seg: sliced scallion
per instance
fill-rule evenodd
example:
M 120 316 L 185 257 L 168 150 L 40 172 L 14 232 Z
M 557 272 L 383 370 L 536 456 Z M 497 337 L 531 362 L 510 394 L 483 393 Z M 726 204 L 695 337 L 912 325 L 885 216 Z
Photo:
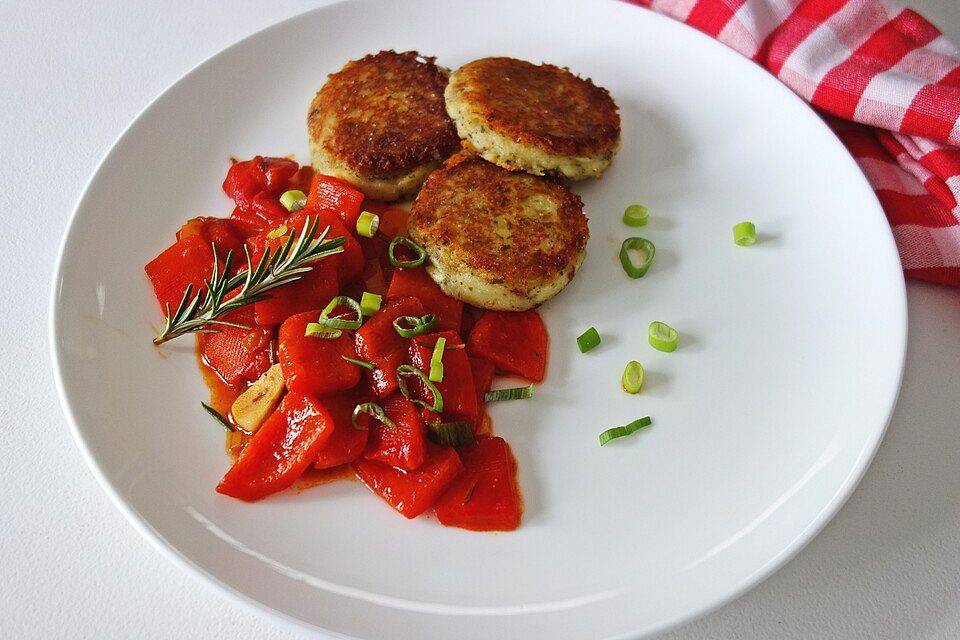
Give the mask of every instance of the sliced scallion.
M 361 367 L 368 370 L 373 371 L 377 368 L 375 364 L 365 361 L 351 358 L 346 356 L 342 356 L 342 359 L 350 363 Z
M 390 243 L 388 247 L 388 256 L 391 266 L 402 268 L 408 268 L 417 267 L 423 264 L 426 259 L 426 254 L 425 250 L 412 240 L 404 236 L 396 236 Z M 396 257 L 396 249 L 401 243 L 412 251 L 416 256 L 413 260 L 401 260 Z
M 644 378 L 644 370 L 641 364 L 636 361 L 630 361 L 627 365 L 622 376 L 621 383 L 625 392 L 632 394 L 637 394 L 641 389 Z
M 279 199 L 282 206 L 290 212 L 295 212 L 305 208 L 307 196 L 301 190 L 290 190 L 283 193 Z
M 411 316 L 400 316 L 393 321 L 393 325 L 399 336 L 406 338 L 410 338 L 430 332 L 437 327 L 437 319 L 436 315 L 431 313 L 421 317 Z
M 382 296 L 374 293 L 364 291 L 361 296 L 360 305 L 361 311 L 363 316 L 371 316 L 381 309 L 382 300 Z
M 465 421 L 453 421 L 451 422 L 440 422 L 430 423 L 427 425 L 428 435 L 434 443 L 444 446 L 456 447 L 474 443 L 474 435 L 470 423 Z
M 627 226 L 636 227 L 646 226 L 649 217 L 649 213 L 647 207 L 637 204 L 632 204 L 625 209 L 623 216 L 623 221 Z
M 483 398 L 487 402 L 491 402 L 524 399 L 528 399 L 532 397 L 534 393 L 534 388 L 532 384 L 524 387 L 507 388 L 488 391 Z
M 623 241 L 619 255 L 620 261 L 624 270 L 630 278 L 636 279 L 644 276 L 652 263 L 655 253 L 655 247 L 653 243 L 645 238 L 635 237 L 630 237 Z
M 667 352 L 671 352 L 675 351 L 678 345 L 679 333 L 673 328 L 665 323 L 658 321 L 654 321 L 649 325 L 648 332 L 648 342 L 654 348 L 660 351 Z
M 331 329 L 317 322 L 309 322 L 305 328 L 305 336 L 308 337 L 324 339 L 334 339 L 338 338 L 342 335 L 342 331 L 338 329 Z
M 755 244 L 757 240 L 755 225 L 752 222 L 747 221 L 736 224 L 733 228 L 734 240 L 737 245 L 742 246 L 750 246 Z
M 442 382 L 444 374 L 443 357 L 446 341 L 446 337 L 439 337 L 435 345 L 431 358 L 430 365 L 429 380 L 433 382 Z
M 399 389 L 402 395 L 415 404 L 428 408 L 437 413 L 442 413 L 443 409 L 443 398 L 435 384 L 430 380 L 426 374 L 412 366 L 407 364 L 398 366 L 396 371 L 399 385 Z M 433 396 L 433 404 L 429 404 L 417 398 L 411 392 L 407 380 L 410 376 L 419 378 Z
M 360 303 L 347 296 L 335 296 L 322 311 L 317 322 L 321 325 L 328 329 L 345 329 L 354 330 L 359 328 L 362 324 L 363 315 Z M 355 313 L 355 320 L 348 320 L 340 318 L 330 318 L 329 316 L 338 306 L 345 306 L 349 308 Z
M 236 431 L 235 427 L 220 413 L 215 409 L 209 405 L 201 401 L 201 405 L 205 409 L 207 413 L 211 415 L 228 434 Z
M 610 441 L 630 435 L 653 423 L 651 417 L 647 416 L 634 421 L 629 424 L 608 429 L 599 435 L 599 442 L 602 447 Z
M 366 414 L 376 419 L 389 428 L 394 428 L 396 425 L 390 418 L 386 416 L 385 412 L 381 406 L 375 403 L 370 402 L 357 405 L 353 411 L 352 416 L 352 424 L 355 429 L 360 430 L 366 430 L 366 428 L 358 423 L 358 417 L 362 414 Z
M 270 239 L 275 239 L 284 236 L 288 231 L 288 227 L 284 224 L 283 224 L 267 233 L 267 237 Z
M 368 238 L 373 238 L 376 234 L 378 230 L 380 220 L 378 215 L 367 211 L 363 211 L 358 218 L 356 226 L 357 233 L 362 236 Z
M 598 346 L 601 342 L 601 338 L 599 332 L 593 327 L 591 327 L 577 338 L 577 344 L 581 353 L 586 353 Z

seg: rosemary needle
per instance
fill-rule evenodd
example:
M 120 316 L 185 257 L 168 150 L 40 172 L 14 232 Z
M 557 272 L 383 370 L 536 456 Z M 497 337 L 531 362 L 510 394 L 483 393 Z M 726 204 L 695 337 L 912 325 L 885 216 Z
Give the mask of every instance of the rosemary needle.
M 228 252 L 221 269 L 219 264 L 216 245 L 213 244 L 213 269 L 210 278 L 204 281 L 207 290 L 193 294 L 193 285 L 188 285 L 175 312 L 171 313 L 169 302 L 166 306 L 166 319 L 164 329 L 152 340 L 156 346 L 188 333 L 207 333 L 217 331 L 212 325 L 248 328 L 244 325 L 219 319 L 224 315 L 240 307 L 268 298 L 267 291 L 298 280 L 313 268 L 309 263 L 343 251 L 344 238 L 340 237 L 327 240 L 328 226 L 316 237 L 319 218 L 312 221 L 308 216 L 299 235 L 293 230 L 282 246 L 273 251 L 268 247 L 255 267 L 248 247 L 244 248 L 248 267 L 233 276 L 229 276 L 233 252 Z M 225 301 L 226 295 L 238 287 L 242 287 L 235 296 Z

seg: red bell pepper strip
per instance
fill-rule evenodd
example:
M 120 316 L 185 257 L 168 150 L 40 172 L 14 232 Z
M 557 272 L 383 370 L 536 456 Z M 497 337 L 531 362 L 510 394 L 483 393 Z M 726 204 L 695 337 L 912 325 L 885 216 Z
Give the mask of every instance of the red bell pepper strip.
M 442 360 L 444 372 L 443 380 L 435 383 L 443 398 L 443 409 L 442 414 L 450 419 L 463 420 L 474 423 L 480 414 L 477 398 L 477 394 L 470 364 L 466 352 L 458 335 L 451 330 L 411 338 L 410 355 L 412 365 L 429 375 L 431 359 L 437 341 L 441 337 L 446 338 L 446 345 Z M 411 380 L 413 388 L 417 389 L 419 397 L 429 403 L 432 399 L 420 380 Z
M 517 465 L 508 445 L 501 437 L 481 438 L 474 443 L 458 449 L 465 470 L 435 504 L 435 513 L 439 521 L 445 525 L 480 531 L 508 531 L 516 529 L 520 523 L 522 511 L 522 501 L 517 481 Z
M 467 348 L 470 354 L 486 358 L 494 362 L 499 370 L 536 382 L 542 381 L 545 374 L 548 344 L 548 333 L 537 311 L 530 310 L 522 312 L 510 312 L 488 311 L 477 321 L 467 341 Z
M 398 387 L 396 372 L 397 367 L 409 362 L 409 339 L 401 337 L 393 326 L 393 321 L 402 315 L 420 317 L 425 313 L 419 301 L 414 298 L 404 297 L 387 301 L 381 309 L 364 323 L 356 332 L 354 338 L 357 353 L 360 359 L 373 363 L 378 368 L 369 374 L 374 391 L 381 397 L 385 397 L 396 391 Z
M 426 462 L 415 471 L 409 472 L 394 468 L 378 462 L 361 458 L 354 462 L 354 468 L 360 480 L 392 507 L 408 518 L 414 518 L 430 508 L 438 498 L 464 469 L 455 450 L 448 447 L 441 447 L 430 444 L 428 448 L 428 456 Z
M 144 267 L 153 286 L 156 297 L 162 309 L 166 312 L 165 306 L 169 303 L 171 314 L 176 311 L 188 285 L 193 285 L 192 297 L 205 290 L 204 281 L 212 275 L 213 259 L 213 251 L 210 244 L 200 234 L 180 239 L 161 253 Z M 224 256 L 218 256 L 221 267 Z
M 427 312 L 436 313 L 438 320 L 438 327 L 442 330 L 450 330 L 459 332 L 463 307 L 462 302 L 446 295 L 430 277 L 424 267 L 396 269 L 393 274 L 387 294 L 387 298 L 408 297 L 414 297 L 420 300 Z
M 480 357 L 468 356 L 472 375 L 476 392 L 478 408 L 478 419 L 473 422 L 475 436 L 479 431 L 480 423 L 485 413 L 486 405 L 485 396 L 488 391 L 490 391 L 495 374 L 495 366 L 492 361 Z
M 288 182 L 297 172 L 299 168 L 298 164 L 290 159 L 282 158 L 256 156 L 250 160 L 233 163 L 229 169 L 222 186 L 225 193 L 243 210 L 252 212 L 254 196 L 263 193 L 278 197 L 287 187 Z
M 355 231 L 358 218 L 361 212 L 361 206 L 364 196 L 361 192 L 342 180 L 321 174 L 314 174 L 306 204 L 306 209 L 312 211 L 323 210 L 332 212 L 339 216 L 346 228 Z
M 305 194 L 309 193 L 314 174 L 313 168 L 309 165 L 304 165 L 290 178 L 285 190 L 299 190 Z
M 395 426 L 389 427 L 374 419 L 369 419 L 369 435 L 366 449 L 363 455 L 365 459 L 378 461 L 388 465 L 409 471 L 417 470 L 426 460 L 426 448 L 427 442 L 424 426 L 416 406 L 401 395 L 395 394 L 383 402 L 382 406 L 387 417 L 392 420 Z
M 312 309 L 322 309 L 339 291 L 336 256 L 331 256 L 311 263 L 311 270 L 301 276 L 300 280 L 276 288 L 268 292 L 269 298 L 254 303 L 256 322 L 262 325 L 278 324 L 292 315 Z M 293 228 L 288 226 L 287 233 L 273 238 L 269 237 L 270 231 L 265 231 L 248 240 L 253 267 L 256 268 L 267 247 L 274 251 L 283 246 Z
M 187 221 L 177 232 L 177 240 L 193 236 L 201 236 L 206 242 L 217 245 L 218 256 L 225 257 L 230 250 L 234 252 L 234 264 L 243 265 L 243 249 L 246 236 L 242 227 L 232 220 L 214 217 L 197 217 Z
M 222 187 L 225 192 L 237 205 L 231 218 L 244 228 L 249 236 L 264 230 L 285 217 L 288 212 L 279 202 L 279 196 L 285 191 L 299 188 L 299 182 L 303 180 L 302 171 L 297 163 L 289 159 L 256 156 L 250 160 L 234 163 L 228 171 Z
M 334 425 L 332 417 L 320 401 L 291 391 L 284 397 L 279 406 L 267 419 L 255 434 L 217 487 L 219 493 L 247 501 L 254 501 L 289 487 L 315 459 L 317 452 L 333 432 Z
M 360 380 L 360 367 L 343 360 L 343 356 L 356 358 L 352 337 L 345 330 L 339 338 L 329 339 L 305 336 L 306 325 L 310 322 L 316 322 L 320 313 L 319 309 L 291 316 L 281 326 L 279 332 L 278 358 L 286 385 L 288 390 L 310 395 L 319 396 L 334 392 L 353 388 Z
M 321 447 L 314 462 L 314 467 L 320 469 L 327 469 L 352 462 L 362 454 L 367 442 L 368 436 L 368 430 L 355 429 L 352 425 L 352 416 L 354 408 L 360 403 L 366 401 L 367 392 L 348 392 L 344 394 L 337 394 L 324 397 L 323 402 L 333 419 L 334 427 L 332 435 Z
M 254 309 L 250 306 L 242 307 L 223 316 L 224 320 L 241 324 L 251 327 L 250 329 L 219 325 L 214 327 L 215 332 L 198 334 L 198 344 L 203 361 L 219 375 L 227 384 L 234 385 L 241 382 L 254 382 L 271 366 L 271 343 L 273 335 L 272 328 L 257 326 L 254 317 Z
M 289 213 L 287 209 L 279 202 L 279 197 L 263 192 L 253 197 L 252 204 L 252 210 L 254 214 L 264 220 L 269 226 L 283 221 L 288 217 Z
M 337 264 L 337 271 L 341 287 L 361 277 L 365 266 L 365 259 L 360 245 L 354 233 L 348 230 L 337 216 L 330 212 L 305 209 L 290 215 L 283 223 L 290 230 L 294 230 L 299 234 L 305 226 L 306 218 L 310 217 L 311 221 L 319 219 L 317 230 L 318 234 L 328 227 L 326 238 L 331 239 L 341 237 L 345 239 L 342 252 L 323 259 Z

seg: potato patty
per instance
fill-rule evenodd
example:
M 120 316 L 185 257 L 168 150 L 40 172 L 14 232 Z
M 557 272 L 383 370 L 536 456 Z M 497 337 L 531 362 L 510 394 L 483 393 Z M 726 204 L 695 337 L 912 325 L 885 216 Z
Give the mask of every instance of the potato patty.
M 446 165 L 430 175 L 413 204 L 408 227 L 412 238 L 426 250 L 430 260 L 427 271 L 448 295 L 482 308 L 501 310 L 525 310 L 540 304 L 557 294 L 573 277 L 583 260 L 589 232 L 581 198 L 555 179 L 508 171 L 471 154 L 461 153 L 447 161 Z
M 443 92 L 447 82 L 447 73 L 434 63 L 434 58 L 423 57 L 416 52 L 382 51 L 348 63 L 339 72 L 332 74 L 311 103 L 307 121 L 313 166 L 317 172 L 345 179 L 371 197 L 383 200 L 395 200 L 416 191 L 429 173 L 458 148 L 459 141 L 454 127 L 445 110 Z
M 605 88 L 595 86 L 589 79 L 579 78 L 566 69 L 547 64 L 536 65 L 522 60 L 503 57 L 492 57 L 473 61 L 456 70 L 451 76 L 445 92 L 447 110 L 456 125 L 458 134 L 482 157 L 504 168 L 522 170 L 536 175 L 553 174 L 576 180 L 599 176 L 610 163 L 620 144 L 620 119 L 617 106 Z

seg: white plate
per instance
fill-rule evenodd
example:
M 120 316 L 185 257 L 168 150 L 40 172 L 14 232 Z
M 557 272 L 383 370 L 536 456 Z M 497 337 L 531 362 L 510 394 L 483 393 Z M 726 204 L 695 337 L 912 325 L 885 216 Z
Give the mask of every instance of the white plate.
M 720 605 L 763 579 L 811 539 L 848 497 L 876 451 L 897 395 L 905 347 L 905 290 L 890 232 L 872 191 L 848 154 L 812 110 L 760 69 L 703 35 L 637 7 L 611 2 L 381 2 L 330 6 L 276 26 L 234 45 L 187 74 L 140 115 L 105 158 L 78 205 L 63 244 L 52 300 L 52 353 L 63 404 L 79 445 L 108 493 L 136 527 L 170 557 L 246 600 L 314 627 L 356 638 L 621 638 L 657 632 Z M 232 207 L 219 188 L 229 156 L 295 154 L 306 161 L 305 113 L 316 88 L 347 60 L 384 48 L 420 50 L 449 68 L 485 55 L 508 55 L 567 66 L 608 88 L 623 110 L 623 148 L 602 180 L 574 185 L 589 207 L 592 236 L 585 265 L 570 287 L 542 309 L 551 333 L 549 376 L 532 401 L 505 403 L 492 409 L 496 431 L 509 439 L 518 458 L 526 509 L 523 526 L 512 534 L 479 534 L 441 527 L 429 517 L 407 522 L 357 483 L 339 482 L 246 505 L 217 495 L 213 488 L 228 466 L 220 431 L 198 407 L 204 396 L 189 339 L 158 350 L 149 341 L 160 317 L 141 266 L 171 242 L 180 221 L 199 214 L 227 215 Z M 638 282 L 625 278 L 616 257 L 621 239 L 637 232 L 621 225 L 620 212 L 631 201 L 649 205 L 652 222 L 638 233 L 655 241 L 658 255 L 648 275 Z M 681 331 L 681 348 L 673 354 L 656 353 L 645 342 L 651 320 L 665 320 Z M 601 450 L 596 441 L 599 431 L 649 413 L 655 426 Z M 630 358 L 646 365 L 646 389 L 636 398 L 619 391 L 619 373 Z M 751 249 L 734 246 L 730 227 L 745 218 L 756 222 L 762 240 Z M 600 349 L 583 356 L 575 348 L 575 336 L 593 324 L 605 338 Z

